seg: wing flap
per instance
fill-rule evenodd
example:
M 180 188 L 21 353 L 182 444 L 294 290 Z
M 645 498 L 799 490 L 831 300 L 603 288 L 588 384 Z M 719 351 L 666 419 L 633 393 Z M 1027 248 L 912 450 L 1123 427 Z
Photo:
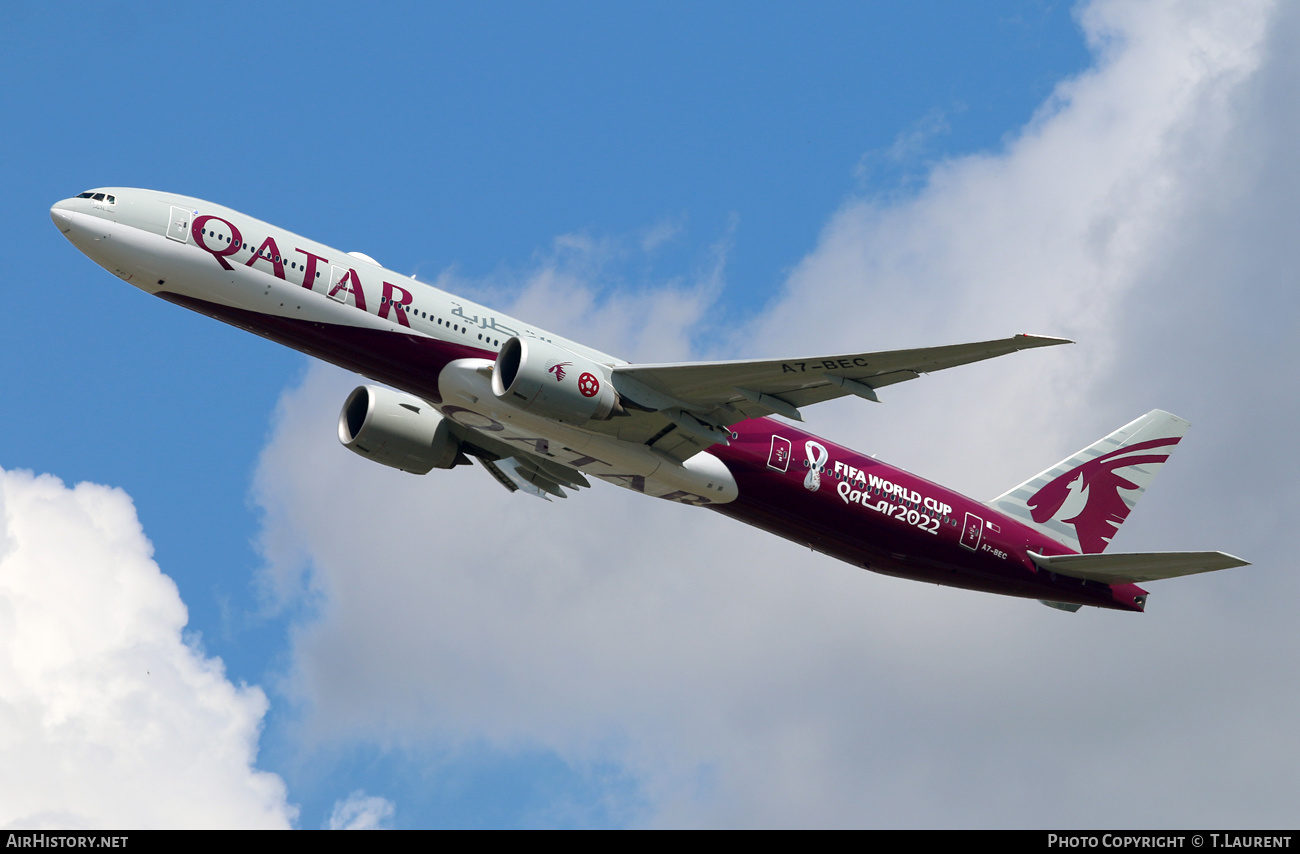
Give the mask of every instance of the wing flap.
M 494 461 L 478 456 L 479 461 L 500 484 L 512 492 L 521 490 L 527 493 L 549 501 L 551 496 L 566 498 L 563 486 L 576 489 L 587 483 L 584 478 L 582 484 L 554 478 L 533 464 L 538 461 L 519 457 L 506 457 Z
M 575 468 L 510 445 L 485 434 L 471 431 L 458 425 L 457 430 L 464 451 L 478 460 L 495 479 L 511 492 L 521 490 L 550 501 L 547 496 L 567 497 L 563 487 L 577 490 L 591 485 L 587 478 Z
M 568 497 L 560 483 L 538 469 L 528 465 L 526 461 L 513 457 L 498 461 L 498 465 L 516 479 L 545 493 L 560 498 Z

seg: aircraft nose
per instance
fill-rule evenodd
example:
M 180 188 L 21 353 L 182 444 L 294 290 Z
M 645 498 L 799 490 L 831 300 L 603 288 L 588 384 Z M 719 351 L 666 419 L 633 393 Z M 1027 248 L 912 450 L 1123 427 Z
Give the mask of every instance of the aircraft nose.
M 67 234 L 70 230 L 72 226 L 72 219 L 70 213 L 70 206 L 67 201 L 61 201 L 52 206 L 50 210 L 51 219 L 55 225 L 62 233 Z

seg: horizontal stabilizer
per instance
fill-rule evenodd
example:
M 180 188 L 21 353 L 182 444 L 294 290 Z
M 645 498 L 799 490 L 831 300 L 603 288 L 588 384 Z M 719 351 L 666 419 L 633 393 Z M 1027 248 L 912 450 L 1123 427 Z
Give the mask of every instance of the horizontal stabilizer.
M 1049 556 L 1029 552 L 1030 557 L 1036 565 L 1043 569 L 1062 575 L 1110 584 L 1140 583 L 1248 565 L 1248 562 L 1223 552 L 1165 552 L 1098 554 L 1076 554 Z

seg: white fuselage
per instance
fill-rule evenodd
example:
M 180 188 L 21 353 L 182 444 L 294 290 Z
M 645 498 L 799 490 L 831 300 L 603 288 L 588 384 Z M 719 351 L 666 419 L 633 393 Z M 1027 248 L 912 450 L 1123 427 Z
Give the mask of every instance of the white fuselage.
M 547 342 L 590 360 L 612 366 L 626 362 L 383 267 L 361 253 L 345 253 L 225 207 L 194 198 L 141 189 L 107 188 L 96 192 L 114 201 L 76 198 L 57 203 L 50 211 L 56 226 L 86 255 L 128 283 L 260 334 L 267 335 L 421 397 L 437 401 L 442 414 L 455 422 L 532 453 L 543 444 L 548 457 L 592 476 L 654 496 L 700 505 L 734 500 L 736 485 L 722 462 L 705 451 L 682 463 L 644 445 L 620 441 L 616 435 L 569 426 L 510 407 L 491 394 L 490 361 L 511 336 Z M 348 359 L 345 335 L 367 335 L 367 350 L 381 352 L 390 347 L 395 369 L 383 371 L 383 357 L 372 364 Z M 425 340 L 443 356 L 421 372 L 416 350 L 403 352 L 411 337 Z M 329 329 L 330 344 L 315 347 L 304 330 Z M 306 343 L 274 334 L 278 322 L 293 327 Z

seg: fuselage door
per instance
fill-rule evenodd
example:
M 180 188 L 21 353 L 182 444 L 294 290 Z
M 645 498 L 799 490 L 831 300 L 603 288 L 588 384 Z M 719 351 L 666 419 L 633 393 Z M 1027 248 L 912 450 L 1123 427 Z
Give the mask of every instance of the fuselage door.
M 772 435 L 768 463 L 768 467 L 779 472 L 786 472 L 792 456 L 792 444 L 789 439 L 778 435 Z
M 167 238 L 183 243 L 187 242 L 190 231 L 191 214 L 189 210 L 180 207 L 172 206 L 170 210 L 170 219 L 166 234 Z
M 352 290 L 355 284 L 352 278 L 352 274 L 350 269 L 337 266 L 331 266 L 330 281 L 327 294 L 330 298 L 346 305 L 352 306 L 356 305 L 355 297 Z
M 965 518 L 960 544 L 973 551 L 978 549 L 982 536 L 984 525 L 983 519 L 967 511 Z

